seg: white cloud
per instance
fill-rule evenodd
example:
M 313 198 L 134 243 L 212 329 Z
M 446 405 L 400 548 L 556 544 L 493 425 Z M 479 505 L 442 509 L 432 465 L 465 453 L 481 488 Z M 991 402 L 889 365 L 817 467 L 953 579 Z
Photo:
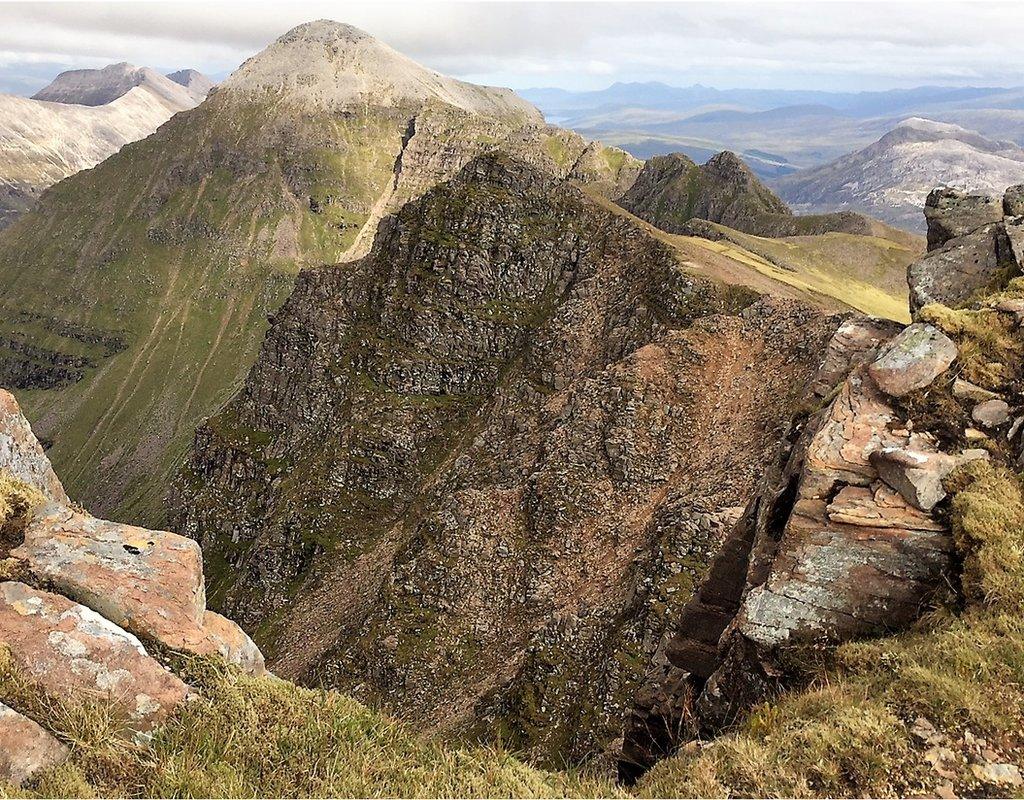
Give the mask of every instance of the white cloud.
M 123 60 L 165 68 L 193 66 L 211 73 L 226 73 L 296 23 L 325 16 L 355 24 L 430 66 L 461 77 L 522 88 L 535 85 L 599 87 L 613 80 L 661 80 L 672 83 L 799 88 L 881 88 L 929 83 L 1024 85 L 1024 4 L 991 2 L 815 3 L 726 2 L 658 3 L 355 3 L 314 1 L 288 4 L 135 2 L 131 3 L 0 3 L 0 88 L 11 83 L 8 75 L 41 72 L 21 68 L 25 65 L 91 66 Z

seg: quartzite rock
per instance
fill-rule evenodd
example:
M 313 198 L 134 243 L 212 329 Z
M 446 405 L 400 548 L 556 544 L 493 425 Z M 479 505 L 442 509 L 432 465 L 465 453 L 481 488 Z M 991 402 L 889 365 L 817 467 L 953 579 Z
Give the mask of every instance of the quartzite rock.
M 877 470 L 881 478 L 918 509 L 929 512 L 947 496 L 942 482 L 957 466 L 966 461 L 989 457 L 986 450 L 969 450 L 954 456 L 932 450 L 887 447 L 871 452 L 870 462 Z
M 993 399 L 997 399 L 998 395 L 994 392 L 985 389 L 961 378 L 955 378 L 953 385 L 953 394 L 956 398 L 978 403 Z
M 939 188 L 930 192 L 926 200 L 924 211 L 927 224 L 928 251 L 940 248 L 948 241 L 965 235 L 988 224 L 1000 221 L 1003 215 L 1003 207 L 1000 200 L 986 195 L 969 194 L 954 188 Z
M 138 639 L 90 609 L 57 595 L 37 590 L 17 582 L 0 583 L 0 641 L 8 648 L 18 671 L 52 698 L 64 701 L 69 699 L 108 698 L 122 707 L 131 726 L 138 731 L 147 731 L 170 714 L 187 697 L 188 687 L 148 655 Z
M 13 396 L 7 391 L 0 389 L 0 470 L 6 470 L 14 476 L 37 488 L 50 499 L 59 503 L 70 502 L 60 482 Z
M 936 327 L 923 323 L 913 323 L 896 336 L 878 359 L 867 368 L 875 383 L 887 394 L 894 397 L 902 397 L 910 392 L 930 385 L 934 379 L 947 370 L 957 356 L 957 348 L 954 342 Z
M 4 783 L 20 786 L 41 770 L 59 765 L 68 758 L 69 752 L 67 748 L 32 720 L 0 703 L 0 792 Z
M 25 542 L 10 554 L 25 561 L 32 573 L 65 596 L 92 609 L 115 624 L 144 637 L 154 639 L 171 648 L 203 654 L 217 654 L 257 672 L 263 672 L 262 658 L 250 639 L 235 624 L 219 616 L 206 617 L 201 551 L 195 541 L 169 532 L 149 530 L 97 519 L 53 504 L 36 516 L 25 532 Z

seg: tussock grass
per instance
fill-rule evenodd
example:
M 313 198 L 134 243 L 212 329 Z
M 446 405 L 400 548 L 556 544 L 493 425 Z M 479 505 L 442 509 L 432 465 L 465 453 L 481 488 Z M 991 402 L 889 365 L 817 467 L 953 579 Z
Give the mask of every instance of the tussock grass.
M 0 691 L 13 705 L 38 720 L 73 748 L 71 762 L 48 772 L 22 796 L 63 797 L 127 796 L 132 797 L 297 797 L 524 797 L 619 796 L 612 783 L 575 775 L 549 773 L 532 768 L 501 749 L 447 746 L 420 736 L 406 726 L 375 713 L 339 693 L 305 689 L 275 678 L 250 678 L 216 661 L 192 657 L 176 662 L 176 671 L 198 690 L 197 696 L 148 742 L 131 742 L 115 710 L 107 703 L 89 703 L 72 707 L 45 701 L 0 661 Z
M 1023 349 L 1019 336 L 1015 336 L 1013 322 L 1008 316 L 988 307 L 973 309 L 951 309 L 940 304 L 930 304 L 921 309 L 918 314 L 920 320 L 935 325 L 956 341 L 958 346 L 958 362 L 961 376 L 970 381 L 997 391 L 1002 389 L 1009 377 L 1016 372 L 1012 367 L 1020 361 Z
M 964 564 L 962 580 L 968 604 L 961 614 L 943 610 L 927 617 L 916 629 L 902 635 L 843 645 L 828 668 L 819 668 L 806 689 L 790 693 L 753 711 L 736 731 L 658 764 L 639 784 L 639 794 L 652 797 L 783 796 L 897 796 L 932 790 L 938 781 L 909 732 L 909 723 L 921 715 L 952 736 L 966 730 L 998 740 L 1020 767 L 1024 757 L 1019 733 L 1024 725 L 1024 620 L 1021 613 L 1024 594 L 1024 507 L 1019 479 L 1004 469 L 976 461 L 957 472 L 951 483 L 954 537 Z M 993 791 L 980 785 L 965 762 L 956 768 L 958 789 L 982 794 Z

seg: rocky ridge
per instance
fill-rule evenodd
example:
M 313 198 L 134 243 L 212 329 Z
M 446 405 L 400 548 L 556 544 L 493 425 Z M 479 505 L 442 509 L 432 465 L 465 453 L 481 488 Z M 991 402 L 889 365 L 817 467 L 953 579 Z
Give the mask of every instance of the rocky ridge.
M 163 493 L 197 426 L 223 403 L 255 358 L 269 316 L 288 294 L 299 268 L 357 258 L 368 251 L 380 220 L 457 171 L 475 155 L 500 147 L 552 174 L 621 194 L 640 166 L 632 157 L 543 124 L 535 111 L 504 90 L 472 87 L 417 66 L 348 25 L 318 23 L 297 28 L 245 65 L 198 108 L 176 116 L 155 134 L 50 190 L 37 211 L 0 235 L 0 274 L 6 288 L 0 332 L 0 382 L 17 390 L 35 389 L 25 407 L 69 488 L 99 514 L 161 525 Z
M 953 539 L 945 509 L 946 479 L 960 466 L 978 459 L 1020 464 L 1024 445 L 1019 438 L 1020 318 L 1017 281 L 1006 294 L 999 293 L 1021 269 L 1020 264 L 988 276 L 983 296 L 973 270 L 972 228 L 986 223 L 977 210 L 993 204 L 937 190 L 927 211 L 933 247 L 942 247 L 943 305 L 917 303 L 914 323 L 905 328 L 868 320 L 851 320 L 837 330 L 805 406 L 815 410 L 795 417 L 774 463 L 709 567 L 708 576 L 661 643 L 645 687 L 637 694 L 625 737 L 620 773 L 629 780 L 689 737 L 719 733 L 756 704 L 786 688 L 793 652 L 904 629 L 924 611 L 950 598 L 956 584 Z M 933 277 L 914 264 L 907 272 L 912 294 L 920 299 L 935 284 Z M 1012 208 L 1018 190 L 1007 192 L 1007 206 Z M 937 269 L 930 253 L 928 269 Z
M 196 542 L 169 532 L 146 530 L 92 518 L 74 509 L 13 397 L 0 389 L 0 479 L 32 497 L 32 506 L 4 510 L 0 523 L 0 669 L 15 670 L 21 681 L 54 703 L 106 699 L 121 708 L 126 726 L 143 734 L 167 718 L 188 696 L 189 688 L 153 656 L 168 651 L 218 656 L 254 675 L 265 674 L 262 654 L 238 626 L 206 609 L 201 557 Z M 7 705 L 16 699 L 0 696 L 0 782 L 23 783 L 37 771 L 64 761 L 70 751 L 34 722 Z
M 175 525 L 203 543 L 214 606 L 253 629 L 278 675 L 346 689 L 432 727 L 469 731 L 521 747 L 550 762 L 613 752 L 627 697 L 640 679 L 666 619 L 688 598 L 774 445 L 802 384 L 809 379 L 838 320 L 797 302 L 737 293 L 681 271 L 670 252 L 629 221 L 602 210 L 577 189 L 509 156 L 483 156 L 382 224 L 371 253 L 348 269 L 306 270 L 277 316 L 242 393 L 197 433 L 195 449 L 177 485 Z
M 100 70 L 82 70 L 64 74 L 31 99 L 9 95 L 0 96 L 0 229 L 33 206 L 45 189 L 63 178 L 96 165 L 128 143 L 148 136 L 177 112 L 192 108 L 204 99 L 213 83 L 194 70 L 191 86 L 185 87 L 149 69 L 119 63 Z
M 681 153 L 653 157 L 645 162 L 644 167 L 633 184 L 617 201 L 622 207 L 659 228 L 671 233 L 714 237 L 715 233 L 702 223 L 717 223 L 745 233 L 772 238 L 840 232 L 878 236 L 880 224 L 860 214 L 849 212 L 800 216 L 794 214 L 788 206 L 755 176 L 753 172 L 734 153 L 723 151 L 700 166 Z

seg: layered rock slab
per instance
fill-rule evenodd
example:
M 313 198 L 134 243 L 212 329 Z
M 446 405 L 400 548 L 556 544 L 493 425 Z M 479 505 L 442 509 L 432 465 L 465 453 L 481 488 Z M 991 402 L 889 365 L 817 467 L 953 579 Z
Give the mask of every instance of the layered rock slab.
M 7 649 L 18 672 L 52 698 L 61 701 L 90 698 L 113 701 L 122 709 L 130 726 L 138 731 L 148 731 L 165 719 L 188 696 L 187 686 L 150 656 L 139 640 L 90 609 L 55 594 L 37 590 L 18 582 L 0 583 L 0 641 Z
M 0 388 L 0 470 L 5 470 L 18 479 L 37 488 L 51 501 L 66 504 L 70 501 L 35 435 L 12 394 Z
M 164 531 L 154 531 L 97 519 L 53 504 L 36 516 L 26 530 L 24 543 L 10 554 L 24 561 L 35 577 L 61 594 L 96 611 L 115 624 L 171 648 L 206 655 L 217 655 L 260 675 L 264 670 L 260 651 L 237 625 L 206 610 L 201 551 L 194 540 Z

